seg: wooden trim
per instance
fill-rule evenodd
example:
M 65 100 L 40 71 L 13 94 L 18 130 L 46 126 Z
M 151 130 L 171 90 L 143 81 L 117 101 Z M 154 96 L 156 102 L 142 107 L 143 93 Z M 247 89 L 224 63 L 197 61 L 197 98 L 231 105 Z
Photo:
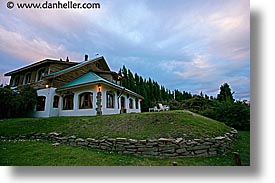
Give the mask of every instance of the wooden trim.
M 43 64 L 47 64 L 56 63 L 60 64 L 60 63 L 68 65 L 75 65 L 79 63 L 77 62 L 69 62 L 54 60 L 48 59 L 44 59 L 46 60 L 39 61 L 35 63 L 29 65 L 15 70 L 4 74 L 4 76 L 10 76 L 18 73 L 32 68 L 35 67 L 39 66 Z
M 106 62 L 106 61 L 103 56 L 98 58 L 85 62 L 87 63 L 80 64 L 82 63 L 80 61 L 79 65 L 75 65 L 75 67 L 71 68 L 69 68 L 66 70 L 57 74 L 48 76 L 45 76 L 46 79 L 55 78 L 59 76 L 63 75 L 69 72 L 71 72 L 75 70 L 85 66 L 92 63 L 97 61 L 99 60 L 103 60 L 103 63 L 108 70 L 110 71 L 110 69 Z
M 102 82 L 91 82 L 89 83 L 83 84 L 71 87 L 65 88 L 61 89 L 63 88 L 56 89 L 56 92 L 61 92 L 69 90 L 71 90 L 81 87 L 90 86 L 92 84 L 98 84 Z
M 114 88 L 121 90 L 124 90 L 119 87 L 117 87 L 103 81 L 98 81 L 96 82 L 92 82 L 80 85 L 75 86 L 62 89 L 58 89 L 55 91 L 60 92 L 61 92 L 69 90 L 71 90 L 81 87 L 90 86 L 92 84 L 101 84 L 103 83 L 108 86 Z M 133 93 L 135 92 L 130 92 L 125 90 L 123 92 L 127 93 L 131 93 L 130 94 L 142 99 L 143 99 L 145 98 L 141 96 L 141 95 Z

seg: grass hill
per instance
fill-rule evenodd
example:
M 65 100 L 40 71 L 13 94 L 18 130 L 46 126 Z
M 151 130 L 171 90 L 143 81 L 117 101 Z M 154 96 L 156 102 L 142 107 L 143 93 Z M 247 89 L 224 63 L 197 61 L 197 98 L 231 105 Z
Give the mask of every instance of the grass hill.
M 188 139 L 218 136 L 232 130 L 224 124 L 187 111 L 168 111 L 170 112 L 127 114 L 93 117 L 66 117 L 44 118 L 28 118 L 8 119 L 0 120 L 0 136 L 9 136 L 30 135 L 34 133 L 46 133 L 55 131 L 64 133 L 62 135 L 75 135 L 79 137 L 100 137 L 104 136 L 133 138 L 137 139 L 167 137 L 181 137 L 185 136 Z M 67 145 L 52 146 L 50 142 L 38 141 L 0 141 L 0 165 L 18 166 L 19 165 L 31 165 L 70 166 L 74 165 L 105 166 L 122 166 L 126 165 L 131 166 L 171 166 L 173 162 L 177 162 L 179 166 L 213 166 L 230 166 L 235 164 L 231 152 L 239 152 L 243 165 L 250 165 L 250 157 L 249 132 L 240 132 L 238 141 L 236 141 L 232 150 L 226 154 L 208 157 L 165 158 L 135 156 L 123 154 L 112 153 L 90 148 L 65 146 Z
M 96 138 L 105 136 L 112 137 L 120 137 L 140 139 L 150 139 L 163 137 L 172 138 L 183 137 L 189 139 L 220 136 L 232 129 L 222 123 L 196 114 L 186 111 L 169 111 L 167 112 L 149 113 L 127 114 L 101 116 L 85 117 L 64 117 L 42 118 L 29 118 L 7 119 L 0 121 L 0 136 L 17 136 L 22 135 L 27 136 L 36 133 L 47 133 L 55 131 L 64 133 L 62 135 L 74 135 L 85 138 L 88 137 Z

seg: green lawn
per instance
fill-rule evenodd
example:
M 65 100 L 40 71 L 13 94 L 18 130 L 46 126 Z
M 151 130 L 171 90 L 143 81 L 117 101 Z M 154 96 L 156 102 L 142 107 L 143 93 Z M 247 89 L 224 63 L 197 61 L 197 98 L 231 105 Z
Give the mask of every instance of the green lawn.
M 29 136 L 35 133 L 47 133 L 55 131 L 62 132 L 64 136 L 69 135 L 74 135 L 84 138 L 89 137 L 96 138 L 105 136 L 114 137 L 120 137 L 142 139 L 150 139 L 164 137 L 172 138 L 183 137 L 189 139 L 220 136 L 232 129 L 220 122 L 186 112 L 182 111 L 170 111 L 168 112 L 150 113 L 128 114 L 87 117 L 66 117 L 44 118 L 24 118 L 0 120 L 0 136 L 10 137 L 14 137 L 22 135 Z M 50 142 L 34 141 L 0 141 L 0 165 L 45 165 L 64 166 L 77 165 L 82 166 L 86 165 L 95 166 L 122 166 L 126 165 L 133 166 L 169 166 L 175 161 L 181 166 L 194 166 L 198 165 L 205 166 L 229 166 L 234 165 L 232 154 L 233 150 L 239 152 L 242 161 L 244 165 L 250 165 L 249 136 L 249 132 L 240 132 L 240 138 L 235 142 L 234 149 L 225 155 L 221 155 L 209 157 L 162 158 L 151 158 L 139 156 L 120 154 L 81 147 L 74 147 L 62 145 L 56 147 L 52 146 Z
M 96 138 L 104 136 L 114 137 L 137 138 L 135 139 L 156 138 L 164 137 L 171 138 L 183 137 L 189 139 L 220 136 L 232 129 L 221 123 L 214 120 L 195 115 L 182 111 L 170 111 L 168 112 L 150 113 L 128 114 L 110 115 L 106 116 L 80 117 L 65 117 L 43 118 L 29 118 L 7 119 L 0 121 L 0 136 L 17 136 L 21 135 L 28 136 L 35 133 L 47 133 L 55 131 L 64 133 L 62 135 L 75 135 L 84 138 L 89 137 Z
M 73 147 L 62 145 L 55 147 L 48 142 L 28 141 L 0 141 L 0 165 L 5 166 L 5 165 L 14 166 L 33 166 L 37 165 L 52 166 L 171 166 L 173 162 L 177 162 L 179 166 L 230 166 L 235 165 L 232 156 L 232 152 L 235 151 L 239 152 L 243 165 L 250 165 L 250 136 L 249 132 L 239 132 L 239 138 L 236 142 L 231 152 L 229 152 L 225 155 L 214 156 L 210 157 L 197 157 L 175 158 L 150 158 L 138 156 L 111 153 L 98 150 L 79 147 Z

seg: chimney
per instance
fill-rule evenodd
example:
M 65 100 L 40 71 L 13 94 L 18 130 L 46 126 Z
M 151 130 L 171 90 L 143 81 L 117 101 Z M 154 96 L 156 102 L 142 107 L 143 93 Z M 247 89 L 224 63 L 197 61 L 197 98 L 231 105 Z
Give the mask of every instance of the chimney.
M 88 61 L 88 56 L 89 55 L 85 54 L 84 61 Z

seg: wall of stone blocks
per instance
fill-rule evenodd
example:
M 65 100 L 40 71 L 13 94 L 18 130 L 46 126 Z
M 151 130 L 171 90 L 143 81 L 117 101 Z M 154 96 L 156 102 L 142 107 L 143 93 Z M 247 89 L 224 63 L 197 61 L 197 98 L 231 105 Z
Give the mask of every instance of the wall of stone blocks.
M 210 138 L 187 140 L 183 138 L 176 138 L 174 139 L 170 138 L 148 139 L 141 139 L 143 140 L 135 139 L 119 138 L 103 137 L 98 139 L 90 138 L 80 138 L 73 135 L 71 136 L 62 136 L 62 133 L 55 132 L 47 133 L 38 133 L 34 134 L 29 137 L 24 136 L 7 138 L 2 136 L 0 140 L 23 139 L 46 140 L 55 143 L 52 145 L 66 144 L 72 146 L 81 146 L 91 148 L 99 149 L 111 152 L 115 152 L 125 154 L 132 154 L 145 156 L 162 157 L 175 157 L 198 156 L 210 156 L 219 154 L 223 154 L 229 150 L 233 146 L 233 141 L 237 138 L 238 134 L 237 130 L 232 129 L 232 131 L 221 136 Z

